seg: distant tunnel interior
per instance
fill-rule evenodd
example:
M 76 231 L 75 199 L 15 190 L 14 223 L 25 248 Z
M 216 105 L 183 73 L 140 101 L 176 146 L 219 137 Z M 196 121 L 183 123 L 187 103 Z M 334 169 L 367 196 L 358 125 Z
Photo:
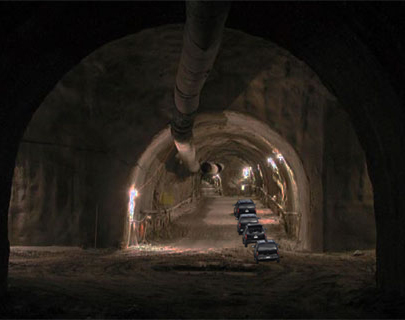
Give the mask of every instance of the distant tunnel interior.
M 182 43 L 182 25 L 166 25 L 137 33 L 104 45 L 87 57 L 61 79 L 33 116 L 21 142 L 15 168 L 9 214 L 9 234 L 11 245 L 54 245 L 116 247 L 124 248 L 134 243 L 131 219 L 140 222 L 148 220 L 152 226 L 171 208 L 198 202 L 202 196 L 202 174 L 190 174 L 179 161 L 168 126 L 173 106 L 173 85 Z M 198 160 L 223 164 L 220 174 L 220 196 L 256 197 L 267 207 L 279 213 L 283 219 L 287 237 L 295 241 L 297 250 L 334 251 L 370 248 L 375 247 L 375 226 L 373 206 L 373 193 L 367 171 L 365 157 L 348 116 L 338 101 L 308 66 L 285 50 L 268 41 L 231 29 L 226 29 L 219 54 L 203 91 L 200 107 L 193 130 Z M 243 182 L 243 168 L 249 168 L 247 183 Z

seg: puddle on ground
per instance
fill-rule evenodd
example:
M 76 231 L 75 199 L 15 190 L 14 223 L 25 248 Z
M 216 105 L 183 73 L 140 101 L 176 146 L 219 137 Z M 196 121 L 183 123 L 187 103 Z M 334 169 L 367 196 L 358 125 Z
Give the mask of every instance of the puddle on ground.
M 218 263 L 213 263 L 209 264 L 202 262 L 197 262 L 196 264 L 190 265 L 189 264 L 185 265 L 156 265 L 152 267 L 153 270 L 163 272 L 173 272 L 183 274 L 197 275 L 206 274 L 221 274 L 239 276 L 256 276 L 256 272 L 257 266 L 252 264 L 241 264 L 243 265 L 236 264 L 234 265 Z
M 225 275 L 238 276 L 238 277 L 242 276 L 253 277 L 258 275 L 254 272 L 228 271 L 221 272 L 217 271 L 173 271 L 179 274 L 196 275 L 201 275 L 203 274 L 208 275 L 206 274 L 215 275 Z

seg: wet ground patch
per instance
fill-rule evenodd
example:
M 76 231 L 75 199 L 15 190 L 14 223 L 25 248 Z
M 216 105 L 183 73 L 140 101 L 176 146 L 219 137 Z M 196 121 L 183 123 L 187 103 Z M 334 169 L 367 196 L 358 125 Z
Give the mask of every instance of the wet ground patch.
M 161 264 L 152 266 L 153 270 L 161 272 L 173 272 L 181 274 L 193 275 L 210 274 L 219 274 L 241 276 L 257 276 L 257 266 L 252 264 L 231 264 L 220 262 L 213 262 L 209 263 L 200 261 L 193 264 L 177 264 L 173 265 L 167 264 Z

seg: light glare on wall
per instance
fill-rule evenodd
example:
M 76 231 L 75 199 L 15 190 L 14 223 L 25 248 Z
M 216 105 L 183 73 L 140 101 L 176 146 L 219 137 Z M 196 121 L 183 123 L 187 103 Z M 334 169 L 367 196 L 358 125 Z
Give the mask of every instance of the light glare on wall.
M 267 159 L 267 162 L 271 165 L 273 169 L 277 169 L 277 166 L 273 159 L 270 157 Z
M 134 219 L 134 211 L 136 202 L 135 201 L 136 197 L 138 197 L 138 190 L 133 187 L 132 187 L 129 192 L 129 216 L 131 223 Z
M 276 157 L 281 161 L 285 160 L 284 159 L 282 155 L 282 154 L 279 153 L 279 155 L 278 153 Z
M 243 175 L 246 180 L 249 176 L 250 174 L 251 167 L 247 167 L 243 169 Z

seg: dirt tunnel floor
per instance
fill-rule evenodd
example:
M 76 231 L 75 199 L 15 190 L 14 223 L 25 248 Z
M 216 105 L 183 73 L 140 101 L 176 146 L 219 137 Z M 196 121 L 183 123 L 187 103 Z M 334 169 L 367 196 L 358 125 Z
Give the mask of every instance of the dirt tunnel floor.
M 379 299 L 374 288 L 375 256 L 373 251 L 362 252 L 361 256 L 353 256 L 353 252 L 334 254 L 295 253 L 282 248 L 290 245 L 282 239 L 283 234 L 275 216 L 263 209 L 260 214 L 268 229 L 269 238 L 273 238 L 281 243 L 281 262 L 253 264 L 252 247 L 243 247 L 241 238 L 236 231 L 236 222 L 232 214 L 234 198 L 208 198 L 203 201 L 197 210 L 183 217 L 172 229 L 180 236 L 169 241 L 136 247 L 120 251 L 109 249 L 89 249 L 53 247 L 13 247 L 10 259 L 9 290 L 9 300 L 2 305 L 2 316 L 8 318 L 380 318 L 403 317 L 401 306 Z

